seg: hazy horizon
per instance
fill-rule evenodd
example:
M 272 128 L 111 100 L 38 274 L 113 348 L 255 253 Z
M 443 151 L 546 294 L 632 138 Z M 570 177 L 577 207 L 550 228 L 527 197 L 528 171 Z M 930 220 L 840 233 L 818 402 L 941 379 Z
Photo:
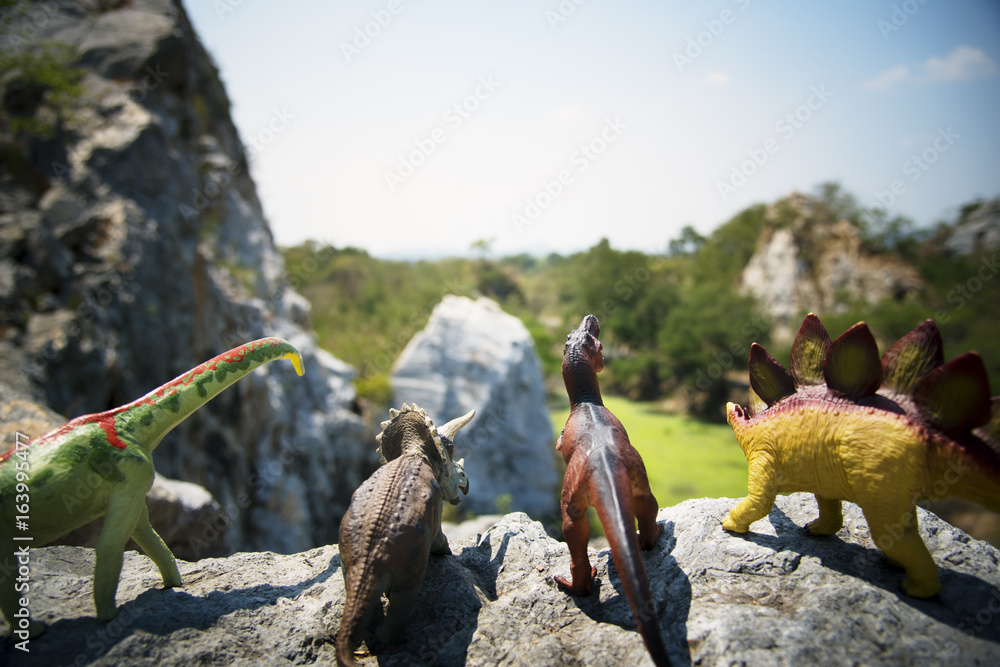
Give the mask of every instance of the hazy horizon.
M 281 7 L 226 1 L 185 5 L 200 36 L 219 66 L 238 129 L 254 156 L 250 167 L 277 243 L 289 247 L 310 238 L 339 247 L 356 246 L 377 257 L 407 259 L 473 255 L 472 242 L 491 239 L 494 255 L 573 253 L 608 237 L 613 248 L 659 252 L 688 224 L 705 235 L 744 208 L 836 180 L 865 207 L 881 206 L 924 227 L 954 217 L 960 204 L 1000 195 L 1000 66 L 1000 5 L 983 0 L 778 5 L 731 0 L 695 4 L 567 0 L 421 4 L 403 0 L 339 3 L 300 0 Z

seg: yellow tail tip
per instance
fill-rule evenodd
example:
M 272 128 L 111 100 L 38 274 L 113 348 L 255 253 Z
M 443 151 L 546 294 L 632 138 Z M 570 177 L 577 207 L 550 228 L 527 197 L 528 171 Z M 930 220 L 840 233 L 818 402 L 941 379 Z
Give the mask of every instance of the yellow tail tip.
M 289 352 L 280 358 L 291 360 L 298 376 L 302 376 L 304 373 L 304 367 L 302 358 L 300 354 L 296 352 Z

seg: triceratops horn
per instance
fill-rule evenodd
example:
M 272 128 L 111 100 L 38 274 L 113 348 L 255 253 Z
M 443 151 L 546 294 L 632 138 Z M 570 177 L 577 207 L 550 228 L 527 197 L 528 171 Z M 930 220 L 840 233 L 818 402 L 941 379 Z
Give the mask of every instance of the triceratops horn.
M 475 410 L 472 410 L 463 416 L 455 419 L 438 428 L 439 433 L 450 440 L 454 441 L 457 432 L 467 425 L 472 420 L 475 415 Z

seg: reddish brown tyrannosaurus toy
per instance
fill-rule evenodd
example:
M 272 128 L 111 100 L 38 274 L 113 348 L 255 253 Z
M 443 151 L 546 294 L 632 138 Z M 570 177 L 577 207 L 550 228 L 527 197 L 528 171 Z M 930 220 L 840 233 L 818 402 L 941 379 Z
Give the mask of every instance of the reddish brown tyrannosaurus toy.
M 640 455 L 631 445 L 622 423 L 603 405 L 596 374 L 603 368 L 602 346 L 598 339 L 600 328 L 596 316 L 586 315 L 578 329 L 569 334 L 564 350 L 562 373 L 572 410 L 557 445 L 567 464 L 561 499 L 564 537 L 570 550 L 572 582 L 556 575 L 555 580 L 560 587 L 576 596 L 590 595 L 596 570 L 591 567 L 587 552 L 590 529 L 586 509 L 593 505 L 603 526 L 618 571 L 640 633 L 656 665 L 670 665 L 667 653 L 659 633 L 658 623 L 639 549 L 651 549 L 664 528 L 656 523 L 658 504 L 650 490 L 645 468 Z M 634 529 L 638 517 L 639 540 Z

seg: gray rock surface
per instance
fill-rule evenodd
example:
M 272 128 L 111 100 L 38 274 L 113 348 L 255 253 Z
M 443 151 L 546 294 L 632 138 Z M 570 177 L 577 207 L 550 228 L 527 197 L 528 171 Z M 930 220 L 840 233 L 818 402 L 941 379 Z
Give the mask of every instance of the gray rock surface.
M 487 298 L 472 299 L 449 295 L 434 309 L 424 330 L 414 337 L 398 358 L 392 373 L 394 404 L 417 403 L 440 425 L 475 408 L 477 417 L 456 438 L 456 457 L 464 457 L 471 488 L 462 503 L 478 514 L 496 512 L 498 496 L 510 494 L 510 509 L 528 512 L 534 516 L 557 512 L 558 479 L 552 426 L 549 417 L 541 368 L 530 333 L 517 318 L 503 312 L 495 302 Z
M 1000 657 L 1000 552 L 918 509 L 922 534 L 942 572 L 943 590 L 938 600 L 915 600 L 898 592 L 902 573 L 885 565 L 873 545 L 861 512 L 855 505 L 845 505 L 845 526 L 836 537 L 812 538 L 799 527 L 817 515 L 812 495 L 779 496 L 775 509 L 744 537 L 723 532 L 720 523 L 735 499 L 696 499 L 659 511 L 665 533 L 644 559 L 664 639 L 675 665 L 942 665 L 997 665 Z M 244 553 L 180 565 L 184 587 L 163 591 L 154 565 L 136 553 L 127 553 L 119 592 L 120 618 L 105 624 L 95 621 L 91 592 L 92 550 L 55 546 L 32 552 L 32 606 L 37 616 L 50 624 L 46 634 L 30 642 L 28 656 L 7 643 L 0 645 L 0 662 L 7 664 L 154 664 L 158 665 L 331 664 L 334 638 L 343 607 L 344 587 L 336 545 L 296 554 Z M 522 513 L 505 516 L 486 533 L 451 546 L 455 556 L 431 558 L 416 617 L 411 619 L 403 645 L 381 645 L 370 631 L 358 662 L 368 665 L 650 665 L 608 551 L 592 552 L 599 588 L 591 598 L 575 599 L 558 590 L 551 577 L 569 572 L 568 550 Z
M 85 71 L 84 92 L 51 139 L 0 134 L 5 151 L 0 174 L 0 380 L 68 418 L 125 404 L 215 355 L 250 340 L 271 335 L 288 339 L 302 351 L 307 375 L 298 379 L 288 362 L 269 364 L 230 388 L 168 435 L 154 454 L 161 474 L 205 486 L 217 500 L 229 524 L 228 538 L 236 550 L 263 549 L 289 553 L 334 541 L 352 491 L 376 465 L 375 445 L 358 413 L 351 368 L 316 347 L 310 331 L 308 304 L 291 288 L 248 171 L 249 159 L 229 115 L 229 101 L 213 63 L 198 40 L 179 0 L 144 0 L 140 2 L 46 2 L 23 49 L 58 40 L 72 47 Z M 294 123 L 294 110 L 277 110 L 269 131 Z M 17 84 L 0 77 L 0 87 Z
M 978 252 L 991 252 L 1000 249 L 1000 197 L 993 200 L 986 202 L 962 220 L 951 230 L 945 243 L 946 249 L 951 253 L 963 255 L 968 255 Z
M 810 197 L 794 193 L 769 208 L 767 215 L 770 225 L 763 230 L 754 252 L 743 271 L 741 278 L 743 291 L 755 297 L 774 324 L 772 336 L 777 343 L 790 343 L 801 322 L 799 317 L 806 312 L 829 313 L 844 312 L 851 301 L 861 300 L 873 303 L 888 297 L 902 299 L 915 294 L 923 284 L 917 270 L 897 257 L 872 255 L 864 250 L 858 229 L 846 220 L 836 221 L 823 216 Z

